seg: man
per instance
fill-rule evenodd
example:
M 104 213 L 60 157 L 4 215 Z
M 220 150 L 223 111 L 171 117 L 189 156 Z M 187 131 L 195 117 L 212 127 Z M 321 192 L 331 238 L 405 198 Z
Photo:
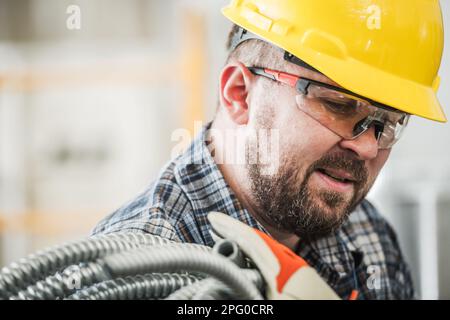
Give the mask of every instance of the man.
M 438 72 L 443 46 L 442 18 L 438 1 L 415 0 L 381 1 L 343 0 L 316 1 L 296 0 L 242 0 L 233 2 L 223 12 L 235 24 L 228 39 L 230 54 L 220 76 L 220 103 L 215 117 L 184 154 L 169 163 L 155 182 L 142 194 L 109 216 L 96 227 L 94 234 L 129 230 L 156 234 L 172 240 L 213 245 L 207 214 L 212 211 L 222 212 L 270 235 L 305 259 L 342 298 L 347 299 L 357 290 L 359 299 L 409 299 L 414 297 L 413 284 L 393 229 L 365 198 L 412 114 L 442 122 L 447 121 L 435 94 L 439 83 Z M 239 139 L 228 139 L 231 134 Z

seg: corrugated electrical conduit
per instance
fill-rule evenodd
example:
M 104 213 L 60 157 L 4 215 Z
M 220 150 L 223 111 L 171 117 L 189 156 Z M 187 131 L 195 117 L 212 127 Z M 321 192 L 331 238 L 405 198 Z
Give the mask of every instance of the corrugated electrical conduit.
M 196 244 L 176 243 L 153 235 L 134 233 L 115 233 L 90 238 L 54 247 L 35 253 L 0 270 L 0 299 L 28 300 L 43 299 L 201 299 L 264 299 L 261 293 L 263 286 L 262 277 L 256 269 L 251 269 L 250 265 L 234 242 L 227 240 L 218 241 L 213 249 Z

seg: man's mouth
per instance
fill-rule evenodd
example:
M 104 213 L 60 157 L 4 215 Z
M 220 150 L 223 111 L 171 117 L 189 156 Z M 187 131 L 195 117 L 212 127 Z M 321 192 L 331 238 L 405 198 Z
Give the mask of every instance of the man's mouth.
M 331 169 L 320 168 L 316 170 L 323 174 L 338 182 L 345 183 L 353 183 L 357 182 L 357 180 L 352 174 L 348 172 L 343 170 Z
M 325 168 L 318 168 L 313 175 L 313 183 L 317 185 L 318 187 L 341 193 L 348 193 L 354 191 L 355 185 L 358 181 L 352 174 L 347 171 L 335 169 Z

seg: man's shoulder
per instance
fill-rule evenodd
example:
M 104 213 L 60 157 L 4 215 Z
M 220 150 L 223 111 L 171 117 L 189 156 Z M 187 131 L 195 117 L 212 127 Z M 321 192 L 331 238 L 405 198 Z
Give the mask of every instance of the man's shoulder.
M 189 199 L 184 192 L 178 181 L 176 174 L 176 161 L 172 161 L 162 169 L 157 179 L 152 182 L 147 188 L 136 197 L 126 203 L 99 222 L 92 232 L 93 235 L 103 233 L 110 233 L 122 231 L 135 232 L 144 232 L 162 236 L 162 237 L 178 241 L 180 240 L 175 227 L 183 213 L 189 213 L 192 209 Z

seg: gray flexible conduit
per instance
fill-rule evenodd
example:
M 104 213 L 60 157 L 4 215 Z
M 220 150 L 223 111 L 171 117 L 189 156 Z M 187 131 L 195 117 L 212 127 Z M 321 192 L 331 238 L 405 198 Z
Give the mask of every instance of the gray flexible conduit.
M 142 274 L 157 272 L 178 272 L 182 271 L 193 272 L 200 272 L 218 279 L 229 286 L 236 298 L 243 299 L 262 299 L 262 296 L 255 285 L 243 274 L 241 269 L 225 257 L 216 254 L 212 254 L 193 248 L 186 248 L 181 246 L 161 247 L 155 247 L 150 250 L 145 250 L 139 249 L 126 252 L 109 255 L 102 259 L 106 268 L 113 277 L 123 277 L 131 275 Z
M 25 289 L 28 285 L 33 284 L 40 280 L 42 280 L 68 266 L 85 262 L 90 262 L 109 254 L 133 249 L 144 246 L 167 244 L 176 243 L 154 235 L 139 233 L 115 233 L 106 235 L 97 236 L 80 241 L 64 244 L 41 251 L 31 255 L 3 268 L 0 273 L 0 298 L 4 298 L 15 295 L 20 291 Z
M 97 236 L 80 241 L 64 244 L 38 252 L 0 270 L 0 299 L 23 300 L 64 299 L 154 299 L 171 298 L 186 299 L 263 299 L 261 294 L 264 284 L 261 274 L 255 269 L 246 269 L 244 258 L 236 244 L 228 241 L 220 241 L 214 251 L 204 245 L 173 242 L 154 235 L 139 233 L 122 232 Z
M 233 293 L 227 285 L 213 278 L 207 278 L 186 286 L 174 292 L 165 299 L 167 300 L 226 300 L 233 299 Z M 263 290 L 263 286 L 264 282 L 261 275 L 257 270 L 243 269 L 242 272 L 247 277 L 256 285 L 259 290 Z
M 191 298 L 193 300 L 215 300 L 234 299 L 233 294 L 231 290 L 230 290 L 228 286 L 215 279 L 208 279 L 210 282 L 200 287 Z
M 191 300 L 195 299 L 200 300 L 200 299 L 204 300 L 211 299 L 215 300 L 232 299 L 232 293 L 230 289 L 225 285 L 219 281 L 213 278 L 208 278 L 199 281 L 187 286 L 183 287 L 169 295 L 165 300 Z
M 114 252 L 118 252 L 144 245 L 150 245 L 164 243 L 168 243 L 168 241 L 158 237 L 143 234 L 127 233 L 116 233 L 118 234 L 105 235 L 65 244 L 38 252 L 27 257 L 2 269 L 0 275 L 0 297 L 17 293 L 28 285 L 37 281 L 67 266 L 84 262 L 93 261 L 103 256 Z
M 139 299 L 158 299 L 165 298 L 173 292 L 183 287 L 196 283 L 200 279 L 188 274 L 171 274 L 166 273 L 162 274 L 153 274 L 139 275 L 132 277 L 118 278 L 113 280 L 109 280 L 79 291 L 68 297 L 71 300 L 116 300 Z
M 17 293 L 17 295 L 9 298 L 11 300 L 49 300 L 62 299 L 67 296 L 76 292 L 76 285 L 73 281 L 74 278 L 83 287 L 87 287 L 93 284 L 111 279 L 101 264 L 91 262 L 72 269 L 67 269 L 62 272 L 48 277 L 44 280 L 39 281 L 35 284 Z

